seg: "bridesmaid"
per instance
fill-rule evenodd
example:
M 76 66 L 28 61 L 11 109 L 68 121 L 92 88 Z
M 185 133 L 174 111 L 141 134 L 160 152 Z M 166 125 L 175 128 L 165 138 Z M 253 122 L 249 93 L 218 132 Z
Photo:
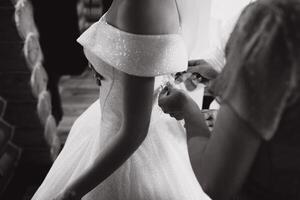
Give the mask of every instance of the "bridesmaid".
M 227 63 L 221 75 L 215 82 L 215 91 L 222 99 L 221 105 L 213 132 L 209 132 L 204 122 L 201 112 L 194 102 L 184 92 L 171 88 L 166 88 L 160 95 L 159 103 L 164 111 L 179 119 L 184 118 L 188 137 L 190 159 L 195 173 L 204 190 L 212 199 L 271 200 L 300 200 L 300 194 L 300 129 L 299 125 L 300 111 L 300 0 L 261 0 L 248 6 L 241 15 L 228 43 Z M 199 141 L 203 141 L 206 137 L 206 143 L 203 148 L 199 148 Z

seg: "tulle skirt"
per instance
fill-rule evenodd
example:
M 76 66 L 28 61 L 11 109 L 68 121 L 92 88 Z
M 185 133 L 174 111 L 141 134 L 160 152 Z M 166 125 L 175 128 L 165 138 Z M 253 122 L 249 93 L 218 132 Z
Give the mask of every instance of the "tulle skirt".
M 161 110 L 156 104 L 153 109 L 148 135 L 143 143 L 131 157 L 117 170 L 109 177 L 90 192 L 84 196 L 84 200 L 204 200 L 209 199 L 202 190 L 192 170 L 188 156 L 186 134 L 181 122 L 179 122 L 165 114 Z M 32 199 L 43 200 L 51 199 L 64 189 L 86 169 L 91 166 L 99 153 L 105 148 L 105 144 L 111 139 L 110 135 L 105 133 L 100 134 L 101 120 L 100 102 L 96 101 L 77 119 L 73 126 L 63 149 L 53 165 L 44 181 Z

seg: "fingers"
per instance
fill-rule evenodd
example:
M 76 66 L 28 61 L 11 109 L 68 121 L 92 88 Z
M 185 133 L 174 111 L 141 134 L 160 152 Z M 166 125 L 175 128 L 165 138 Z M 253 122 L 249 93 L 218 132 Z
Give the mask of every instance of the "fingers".
M 177 120 L 182 120 L 183 118 L 183 114 L 178 112 L 176 113 L 170 113 L 169 115 Z
M 191 66 L 188 66 L 187 72 L 194 73 L 198 73 L 203 72 L 201 73 L 205 72 L 208 68 L 212 68 L 211 67 L 210 65 L 206 63 L 204 63 L 200 64 Z
M 188 91 L 192 91 L 196 89 L 197 88 L 197 84 L 194 84 L 194 83 L 190 77 L 189 79 L 187 79 L 184 83 L 185 86 Z
M 164 113 L 168 114 L 170 111 L 172 106 L 171 106 L 173 99 L 171 95 L 172 89 L 168 88 L 169 87 L 165 87 L 161 93 L 159 94 L 158 103 L 159 107 L 161 108 Z
M 175 83 L 178 84 L 179 84 L 186 81 L 192 74 L 189 72 L 188 73 L 186 72 L 181 74 L 180 75 L 180 76 L 175 77 Z
M 188 62 L 188 66 L 191 67 L 199 65 L 203 63 L 204 62 L 206 62 L 202 59 L 198 59 L 194 60 L 189 60 Z
M 208 64 L 204 64 L 206 65 L 200 65 L 193 67 L 189 67 L 187 71 L 191 73 L 197 73 L 204 77 L 205 78 L 209 80 L 215 79 L 217 77 L 219 73 L 210 65 Z
M 166 113 L 166 110 L 168 106 L 167 107 L 168 97 L 167 99 L 169 89 L 167 88 L 169 87 L 165 87 L 159 94 L 158 99 L 158 104 L 160 108 L 161 108 L 164 113 Z
M 167 87 L 169 86 L 165 86 L 161 91 L 159 95 L 160 97 L 168 95 L 169 88 Z
M 211 65 L 204 60 L 202 59 L 198 59 L 200 60 L 192 60 L 188 62 L 188 68 L 187 72 L 193 73 L 195 72 L 199 73 L 199 69 L 201 72 L 201 68 L 208 66 L 211 67 Z
M 162 97 L 170 95 L 170 94 L 174 88 L 170 83 L 167 83 L 165 87 L 163 88 L 159 94 L 159 98 L 163 98 Z
M 181 99 L 183 98 L 182 96 L 184 95 L 182 91 L 172 87 L 165 87 L 161 93 L 159 94 L 158 103 L 158 104 L 165 113 L 172 113 L 180 111 L 182 102 Z

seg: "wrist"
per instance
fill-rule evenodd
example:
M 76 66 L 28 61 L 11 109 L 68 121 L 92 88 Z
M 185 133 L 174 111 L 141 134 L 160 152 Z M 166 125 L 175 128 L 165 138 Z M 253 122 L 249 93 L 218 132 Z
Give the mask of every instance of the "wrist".
M 210 132 L 206 124 L 203 114 L 200 109 L 196 102 L 191 99 L 191 97 L 187 97 L 190 98 L 187 102 L 186 102 L 183 114 L 183 116 L 185 123 L 185 127 L 188 139 L 189 138 L 191 138 L 195 136 L 199 136 L 208 137 L 210 136 Z
M 193 119 L 197 116 L 196 115 L 200 113 L 201 111 L 197 104 L 194 101 L 191 97 L 187 96 L 186 96 L 184 105 L 183 110 L 183 117 L 186 123 L 188 123 Z

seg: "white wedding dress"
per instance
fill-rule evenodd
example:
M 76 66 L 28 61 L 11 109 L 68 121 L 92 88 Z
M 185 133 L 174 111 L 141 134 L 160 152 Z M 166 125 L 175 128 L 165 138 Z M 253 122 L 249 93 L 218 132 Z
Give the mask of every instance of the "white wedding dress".
M 137 76 L 155 76 L 156 88 L 153 99 L 153 108 L 148 135 L 145 140 L 133 155 L 117 170 L 103 182 L 82 198 L 86 200 L 204 200 L 209 199 L 195 178 L 189 159 L 185 132 L 181 123 L 163 113 L 157 104 L 157 97 L 159 86 L 170 76 L 161 76 L 176 72 L 186 70 L 187 65 L 188 53 L 186 45 L 181 34 L 151 35 L 140 35 L 124 32 L 108 24 L 104 15 L 100 20 L 89 28 L 78 40 L 83 46 L 87 57 L 94 67 L 105 79 L 101 82 L 99 101 L 94 103 L 77 119 L 72 128 L 65 145 L 42 184 L 33 197 L 34 200 L 50 200 L 63 190 L 87 168 L 92 165 L 96 157 L 119 130 L 122 120 L 123 105 L 120 98 L 125 91 L 120 78 L 120 71 Z

